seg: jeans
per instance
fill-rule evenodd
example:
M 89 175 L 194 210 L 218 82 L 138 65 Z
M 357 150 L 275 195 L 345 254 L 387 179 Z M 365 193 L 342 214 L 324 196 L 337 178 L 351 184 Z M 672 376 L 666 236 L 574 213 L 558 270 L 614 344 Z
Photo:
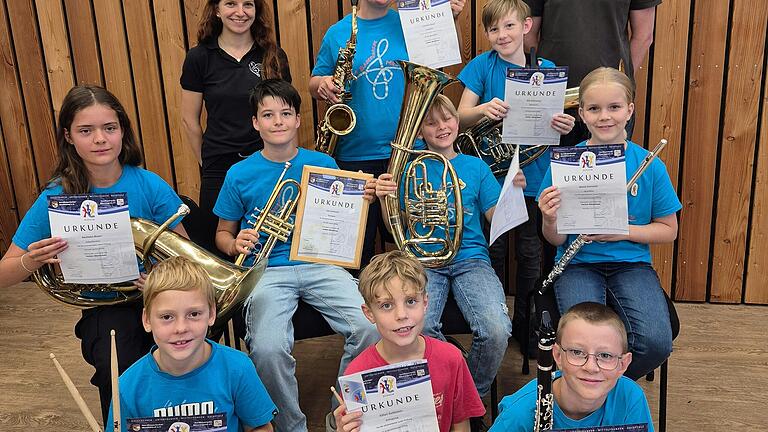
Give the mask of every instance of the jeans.
M 278 408 L 279 413 L 274 420 L 276 430 L 290 432 L 307 431 L 306 418 L 300 409 L 298 387 L 295 375 L 296 360 L 291 354 L 294 343 L 294 332 L 292 318 L 297 309 L 299 298 L 309 304 L 322 314 L 333 330 L 345 337 L 344 351 L 339 370 L 339 376 L 352 359 L 370 345 L 378 341 L 379 336 L 374 326 L 363 315 L 361 306 L 364 302 L 357 289 L 357 284 L 350 274 L 340 267 L 320 264 L 303 264 L 294 266 L 271 267 L 266 270 L 246 302 L 245 309 L 247 328 L 246 342 L 250 351 L 250 356 L 265 387 Z
M 627 330 L 629 348 L 632 353 L 632 361 L 624 375 L 636 380 L 659 366 L 672 352 L 672 334 L 669 313 L 665 297 L 655 270 L 647 263 L 610 262 L 612 263 L 570 264 L 554 284 L 554 288 L 560 313 L 564 313 L 572 306 L 582 302 L 590 301 L 608 305 L 619 315 Z
M 365 233 L 361 257 L 360 269 L 362 270 L 370 261 L 375 254 L 375 244 L 377 231 L 381 236 L 382 240 L 393 242 L 393 240 L 387 229 L 384 221 L 382 217 L 382 200 L 377 200 L 369 205 L 365 229 Z M 387 171 L 389 159 L 383 159 L 379 160 L 351 161 L 337 161 L 338 166 L 342 169 L 352 171 L 361 171 L 365 173 L 372 174 L 376 178 Z M 360 273 L 357 269 L 349 271 L 356 276 Z
M 468 259 L 453 263 L 441 268 L 426 269 L 428 280 L 427 285 L 428 303 L 423 334 L 445 340 L 441 332 L 441 317 L 450 291 L 472 331 L 473 337 L 467 364 L 481 398 L 487 395 L 505 354 L 512 327 L 509 317 L 502 285 L 489 263 L 480 259 Z

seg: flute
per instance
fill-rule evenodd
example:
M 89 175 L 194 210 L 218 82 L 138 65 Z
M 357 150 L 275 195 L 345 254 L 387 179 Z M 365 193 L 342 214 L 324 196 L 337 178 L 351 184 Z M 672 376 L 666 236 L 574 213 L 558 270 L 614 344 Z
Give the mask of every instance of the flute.
M 53 353 L 50 353 L 49 357 L 50 357 L 69 391 L 82 413 L 93 432 L 101 432 L 101 431 L 95 418 L 72 381 L 58 361 Z

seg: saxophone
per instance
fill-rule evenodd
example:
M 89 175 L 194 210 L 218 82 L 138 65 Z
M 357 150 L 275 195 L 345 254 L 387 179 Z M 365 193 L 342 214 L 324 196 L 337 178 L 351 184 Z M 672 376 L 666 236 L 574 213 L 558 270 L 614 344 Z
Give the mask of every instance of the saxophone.
M 343 90 L 339 97 L 342 102 L 329 106 L 318 126 L 316 134 L 315 150 L 333 156 L 339 136 L 347 135 L 353 130 L 356 124 L 356 115 L 348 104 L 352 97 L 349 88 L 350 81 L 354 79 L 352 68 L 353 61 L 356 50 L 357 22 L 357 6 L 358 0 L 352 0 L 351 25 L 351 35 L 345 46 L 339 49 L 332 79 L 336 88 Z
M 433 69 L 405 61 L 398 61 L 404 73 L 406 86 L 396 135 L 392 145 L 392 153 L 387 171 L 397 183 L 403 180 L 405 184 L 393 194 L 385 197 L 383 204 L 389 215 L 385 221 L 387 228 L 392 234 L 399 249 L 416 258 L 428 267 L 441 267 L 451 261 L 459 250 L 463 228 L 463 208 L 461 198 L 461 181 L 449 161 L 440 154 L 425 150 L 418 151 L 412 150 L 420 126 L 434 99 L 444 87 L 456 81 L 453 77 Z M 440 180 L 441 188 L 434 190 L 427 180 L 427 162 L 430 158 L 443 165 L 442 176 Z M 452 193 L 454 200 L 455 213 L 454 222 L 450 223 L 448 198 Z M 401 216 L 400 191 L 406 194 L 404 209 Z M 416 159 L 407 164 L 413 154 Z
M 549 312 L 545 310 L 542 313 L 541 324 L 539 330 L 539 334 L 537 364 L 537 399 L 533 431 L 536 432 L 552 430 L 553 426 L 554 396 L 552 392 L 552 387 L 554 364 L 552 351 L 556 338 L 556 334 L 552 324 Z
M 560 259 L 556 262 L 546 279 L 545 278 L 538 293 L 542 296 L 554 282 L 563 272 L 567 266 L 584 245 L 591 243 L 587 234 L 579 234 L 575 240 L 568 245 Z M 633 187 L 639 178 L 650 165 L 650 164 L 659 154 L 667 144 L 667 139 L 661 139 L 654 149 L 648 153 L 640 165 L 627 183 L 627 190 L 632 196 L 637 196 L 637 189 Z
M 502 120 L 494 120 L 485 117 L 475 125 L 458 135 L 456 142 L 459 151 L 482 158 L 490 167 L 495 176 L 505 176 L 509 168 L 509 163 L 514 156 L 517 145 L 513 144 L 503 143 L 501 139 L 501 130 Z M 520 146 L 520 169 L 526 166 L 541 156 L 548 150 L 548 146 L 537 145 L 535 146 Z M 579 87 L 566 89 L 564 109 L 578 108 Z

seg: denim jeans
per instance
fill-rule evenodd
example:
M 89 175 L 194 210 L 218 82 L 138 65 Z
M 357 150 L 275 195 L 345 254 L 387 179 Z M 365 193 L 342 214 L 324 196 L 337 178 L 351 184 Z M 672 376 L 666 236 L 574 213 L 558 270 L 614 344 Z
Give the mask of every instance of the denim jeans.
M 441 332 L 441 318 L 449 293 L 452 293 L 455 300 L 465 319 L 469 323 L 473 336 L 472 343 L 467 361 L 469 369 L 481 398 L 488 393 L 505 354 L 512 328 L 501 283 L 489 263 L 480 259 L 468 259 L 450 264 L 444 267 L 426 270 L 428 279 L 427 283 L 428 303 L 423 334 L 445 340 Z
M 610 263 L 570 264 L 554 284 L 554 288 L 560 313 L 564 313 L 572 306 L 582 302 L 590 301 L 608 305 L 619 315 L 627 330 L 629 348 L 632 353 L 632 362 L 624 375 L 636 380 L 656 368 L 668 357 L 672 350 L 672 334 L 668 308 L 656 271 L 647 263 L 614 262 Z
M 361 310 L 363 300 L 358 291 L 356 282 L 348 272 L 337 266 L 317 264 L 302 265 L 268 268 L 246 301 L 247 342 L 250 352 L 250 356 L 265 387 L 278 408 L 279 414 L 273 419 L 277 431 L 294 432 L 307 430 L 306 418 L 300 409 L 298 388 L 295 372 L 296 359 L 291 355 L 294 343 L 294 331 L 292 320 L 300 299 L 311 305 L 322 314 L 333 330 L 345 337 L 344 353 L 341 360 L 339 375 L 343 372 L 350 361 L 367 347 L 380 339 L 375 327 L 366 319 Z

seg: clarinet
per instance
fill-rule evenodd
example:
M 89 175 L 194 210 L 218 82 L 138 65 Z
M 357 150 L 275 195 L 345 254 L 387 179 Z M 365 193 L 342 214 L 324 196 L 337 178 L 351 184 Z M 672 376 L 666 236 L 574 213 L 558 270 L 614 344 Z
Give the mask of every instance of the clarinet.
M 539 291 L 539 295 L 543 295 L 558 277 L 562 274 L 566 267 L 584 245 L 590 243 L 587 234 L 579 234 L 575 240 L 568 246 L 547 277 L 542 283 L 541 289 Z M 637 196 L 637 188 L 634 187 L 639 178 L 668 143 L 666 139 L 661 139 L 655 148 L 648 154 L 627 183 L 627 190 L 632 196 Z
M 554 365 L 552 350 L 556 338 L 556 334 L 553 328 L 549 312 L 545 310 L 542 313 L 541 324 L 539 330 L 537 373 L 537 398 L 533 432 L 553 430 L 553 423 L 554 396 L 552 390 L 553 365 Z

